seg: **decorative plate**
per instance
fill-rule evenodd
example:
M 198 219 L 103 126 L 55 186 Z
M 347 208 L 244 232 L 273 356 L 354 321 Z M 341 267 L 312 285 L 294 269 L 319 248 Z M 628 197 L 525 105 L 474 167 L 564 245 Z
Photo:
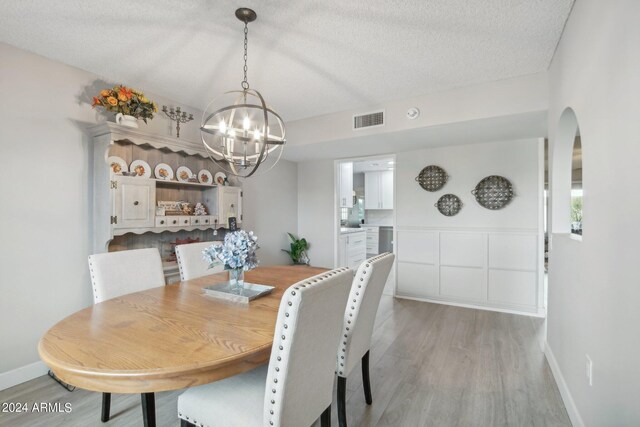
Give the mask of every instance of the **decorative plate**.
M 203 169 L 198 172 L 198 180 L 200 183 L 207 184 L 212 184 L 213 182 L 213 177 L 210 171 L 206 170 L 207 169 Z
M 492 210 L 498 210 L 506 206 L 513 198 L 514 194 L 511 182 L 502 176 L 492 175 L 481 180 L 471 192 L 475 197 L 478 203 L 485 208 Z
M 134 160 L 130 165 L 130 171 L 136 174 L 134 176 L 147 178 L 151 178 L 151 169 L 148 163 L 142 160 Z
M 128 172 L 128 167 L 126 162 L 121 158 L 117 156 L 112 156 L 108 157 L 107 162 L 108 163 L 112 173 L 115 174 L 121 174 L 124 172 Z
M 177 179 L 178 181 L 183 182 L 188 182 L 189 178 L 191 178 L 193 175 L 192 171 L 187 167 L 185 166 L 179 166 L 176 173 Z
M 454 216 L 459 212 L 463 205 L 459 197 L 453 194 L 446 194 L 441 196 L 435 205 L 440 213 L 446 216 Z
M 434 192 L 440 190 L 446 183 L 448 179 L 448 176 L 445 170 L 438 166 L 434 165 L 424 167 L 419 174 L 415 179 L 420 185 L 423 189 L 427 191 Z
M 161 163 L 157 165 L 156 166 L 154 170 L 154 175 L 157 179 L 164 180 L 172 180 L 174 177 L 174 172 L 170 165 L 163 163 Z
M 224 185 L 225 182 L 227 177 L 226 176 L 223 172 L 217 172 L 215 175 L 214 180 L 216 184 L 220 185 Z

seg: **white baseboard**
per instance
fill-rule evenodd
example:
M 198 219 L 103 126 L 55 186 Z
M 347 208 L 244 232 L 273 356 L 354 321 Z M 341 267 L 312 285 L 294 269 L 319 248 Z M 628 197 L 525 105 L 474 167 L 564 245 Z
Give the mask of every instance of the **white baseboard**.
M 48 373 L 48 367 L 43 362 L 39 361 L 6 372 L 0 373 L 0 390 L 4 390 Z
M 467 303 L 462 303 L 435 299 L 414 297 L 400 295 L 396 293 L 395 297 L 397 298 L 438 304 L 454 306 L 477 309 L 481 310 L 499 312 L 543 318 L 547 316 L 544 311 L 536 312 L 532 312 L 496 307 L 492 307 L 486 306 Z
M 571 422 L 574 427 L 584 427 L 585 425 L 579 413 L 576 405 L 572 397 L 568 387 L 565 381 L 559 366 L 547 341 L 545 343 L 544 353 L 548 362 L 558 387 L 566 409 L 568 413 Z

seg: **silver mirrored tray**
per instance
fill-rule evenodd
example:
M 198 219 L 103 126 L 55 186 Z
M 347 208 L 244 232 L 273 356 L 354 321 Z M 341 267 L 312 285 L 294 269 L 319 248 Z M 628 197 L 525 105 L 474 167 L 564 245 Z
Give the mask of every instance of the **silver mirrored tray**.
M 511 202 L 514 195 L 512 184 L 507 178 L 501 176 L 493 175 L 482 179 L 471 192 L 475 197 L 477 202 L 482 206 L 491 210 L 497 210 L 501 209 Z
M 243 302 L 247 303 L 250 301 L 268 294 L 272 292 L 275 287 L 266 285 L 256 284 L 245 282 L 243 288 L 240 288 L 235 285 L 231 285 L 230 282 L 224 282 L 207 286 L 203 288 L 204 294 L 213 297 L 238 302 Z
M 446 216 L 454 216 L 459 212 L 463 205 L 459 197 L 453 194 L 446 194 L 441 196 L 435 205 L 440 213 Z
M 445 170 L 438 166 L 434 165 L 424 167 L 419 174 L 415 179 L 420 185 L 424 190 L 432 192 L 439 190 L 445 185 L 448 179 L 448 176 Z

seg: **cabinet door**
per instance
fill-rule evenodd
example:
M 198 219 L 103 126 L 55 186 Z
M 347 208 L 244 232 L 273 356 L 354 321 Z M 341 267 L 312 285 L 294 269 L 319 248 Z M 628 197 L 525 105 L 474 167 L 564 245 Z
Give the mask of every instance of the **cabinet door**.
M 340 163 L 339 174 L 339 190 L 339 203 L 341 208 L 349 208 L 353 207 L 353 162 L 344 162 Z
M 241 224 L 243 219 L 242 206 L 242 192 L 241 188 L 235 187 L 218 187 L 220 192 L 218 206 L 219 210 L 218 219 L 222 227 L 227 228 L 228 226 L 228 219 L 233 207 L 235 213 L 237 224 Z
M 115 222 L 112 228 L 146 228 L 155 226 L 155 181 L 149 179 L 130 177 L 117 177 L 114 192 L 114 210 Z
M 393 209 L 393 188 L 394 190 L 393 181 L 393 171 L 384 171 L 380 173 L 380 203 L 381 209 Z
M 380 199 L 380 172 L 366 172 L 365 175 L 365 209 L 380 209 L 381 200 Z

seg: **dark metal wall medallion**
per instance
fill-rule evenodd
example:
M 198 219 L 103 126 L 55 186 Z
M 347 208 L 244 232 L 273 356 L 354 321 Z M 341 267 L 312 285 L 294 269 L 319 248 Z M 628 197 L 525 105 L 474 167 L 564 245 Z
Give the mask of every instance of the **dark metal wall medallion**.
M 446 194 L 441 196 L 435 205 L 435 206 L 439 211 L 442 214 L 446 216 L 454 216 L 459 212 L 463 205 L 459 197 L 453 194 Z
M 448 176 L 445 170 L 438 166 L 434 165 L 424 167 L 419 174 L 415 179 L 420 185 L 424 190 L 432 192 L 439 190 L 445 185 L 448 179 Z
M 501 176 L 493 175 L 484 178 L 476 185 L 475 189 L 471 192 L 475 197 L 478 203 L 485 208 L 492 210 L 497 210 L 501 209 L 510 203 L 514 195 L 512 184 L 509 180 Z

